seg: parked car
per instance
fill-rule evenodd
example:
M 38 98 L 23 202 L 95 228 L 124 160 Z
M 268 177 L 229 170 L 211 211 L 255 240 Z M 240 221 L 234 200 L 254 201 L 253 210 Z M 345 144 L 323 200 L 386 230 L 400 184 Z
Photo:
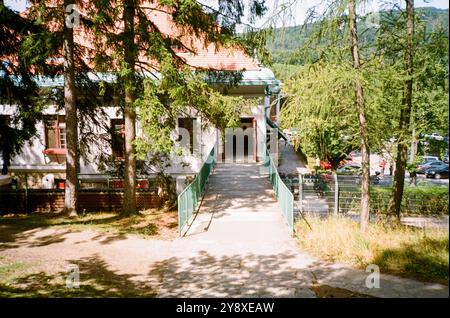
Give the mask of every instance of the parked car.
M 370 178 L 370 183 L 374 185 L 378 185 L 380 182 L 380 178 L 378 173 L 375 175 L 371 175 Z
M 444 166 L 440 166 L 426 170 L 426 172 L 425 174 L 427 178 L 433 178 L 438 179 L 445 178 L 449 178 L 449 166 L 447 165 L 442 165 Z
M 444 166 L 449 166 L 443 162 L 439 160 L 436 161 L 433 161 L 422 164 L 417 167 L 417 174 L 425 174 L 426 170 L 427 170 Z
M 447 164 L 449 164 L 449 158 L 448 154 L 443 157 L 443 162 Z
M 346 180 L 348 181 L 347 182 L 352 179 L 355 184 L 360 185 L 361 183 L 361 179 L 362 169 L 360 164 L 353 162 L 352 163 L 348 163 L 341 166 L 336 170 L 337 173 L 341 175 L 347 175 Z M 378 171 L 375 175 L 371 175 L 370 178 L 370 183 L 374 185 L 378 185 L 380 182 L 379 172 Z
M 439 161 L 439 158 L 436 156 L 423 156 L 423 163 L 426 163 L 434 161 Z
M 433 133 L 430 135 L 425 135 L 425 137 L 432 139 L 438 140 L 440 141 L 444 140 L 444 136 L 442 136 L 437 133 Z
M 337 168 L 337 173 L 344 174 L 361 174 L 361 165 L 353 162 L 354 163 L 347 163 Z

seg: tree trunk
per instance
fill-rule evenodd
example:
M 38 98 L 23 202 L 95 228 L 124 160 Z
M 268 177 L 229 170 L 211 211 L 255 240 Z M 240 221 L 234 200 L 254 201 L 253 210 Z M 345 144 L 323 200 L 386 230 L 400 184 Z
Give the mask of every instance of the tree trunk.
M 361 197 L 361 204 L 360 225 L 361 231 L 365 231 L 367 229 L 369 222 L 370 196 L 370 172 L 369 147 L 367 133 L 367 123 L 364 105 L 363 89 L 360 83 L 358 81 L 355 87 L 355 95 L 356 97 L 355 106 L 358 116 L 360 141 L 361 145 L 362 165 Z M 349 18 L 351 41 L 351 49 L 353 61 L 353 66 L 356 70 L 360 68 L 359 46 L 358 42 L 356 18 L 356 4 L 355 0 L 350 0 L 349 5 Z
M 399 127 L 400 135 L 398 139 L 396 165 L 393 184 L 392 193 L 388 208 L 389 215 L 394 216 L 400 221 L 401 200 L 402 201 L 404 186 L 405 173 L 407 161 L 407 149 L 406 138 L 409 134 L 409 129 L 411 117 L 412 104 L 413 66 L 414 44 L 413 46 L 414 26 L 414 0 L 406 0 L 407 24 L 407 46 L 405 54 L 405 67 L 408 78 L 405 84 L 405 88 L 404 97 L 402 103 L 402 108 L 400 114 Z
M 412 128 L 412 133 L 411 150 L 410 161 L 412 164 L 415 160 L 417 155 L 418 149 L 418 138 L 416 129 L 413 125 Z M 415 123 L 411 124 L 414 125 L 414 124 Z
M 124 180 L 124 198 L 122 212 L 123 215 L 137 214 L 136 203 L 136 161 L 133 143 L 136 136 L 136 116 L 134 104 L 135 100 L 134 85 L 135 60 L 136 54 L 135 36 L 134 27 L 135 5 L 134 0 L 125 2 L 124 7 L 124 18 L 125 30 L 124 35 L 125 39 L 124 58 L 128 71 L 126 76 L 122 79 L 124 84 L 125 94 L 124 119 L 125 133 L 125 157 Z
M 77 174 L 78 170 L 78 141 L 77 112 L 75 96 L 74 53 L 73 26 L 64 23 L 64 40 L 63 44 L 64 58 L 64 98 L 66 125 L 66 170 L 65 193 L 64 213 L 71 217 L 77 217 L 78 190 L 78 178 Z M 69 5 L 75 2 L 72 0 L 64 0 L 64 9 Z

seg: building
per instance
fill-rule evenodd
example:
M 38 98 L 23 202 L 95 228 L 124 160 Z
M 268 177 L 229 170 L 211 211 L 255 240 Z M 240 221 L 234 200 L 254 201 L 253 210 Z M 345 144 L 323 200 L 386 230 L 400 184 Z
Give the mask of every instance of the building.
M 214 127 L 203 128 L 204 118 L 196 116 L 193 112 L 187 116 L 178 116 L 176 125 L 178 132 L 183 128 L 189 133 L 189 146 L 183 155 L 173 155 L 170 159 L 171 165 L 164 172 L 182 180 L 197 173 L 213 147 L 216 148 L 217 159 L 227 161 L 259 161 L 263 158 L 267 139 L 266 114 L 269 105 L 275 105 L 280 91 L 280 83 L 275 77 L 271 70 L 260 65 L 257 60 L 245 54 L 243 50 L 236 48 L 217 47 L 213 44 L 204 45 L 201 40 L 184 35 L 179 37 L 191 46 L 190 50 L 177 49 L 177 54 L 194 69 L 242 72 L 242 77 L 237 86 L 229 89 L 227 93 L 231 95 L 254 99 L 254 108 L 249 112 L 241 116 L 242 139 L 244 144 L 240 145 L 240 136 L 233 133 L 223 139 L 223 132 Z M 38 135 L 25 145 L 20 155 L 13 158 L 8 173 L 18 179 L 19 187 L 38 188 L 47 187 L 46 176 L 50 179 L 51 186 L 62 186 L 65 175 L 65 151 L 66 143 L 64 110 L 57 110 L 56 105 L 49 104 L 44 111 L 45 120 L 37 124 Z M 104 185 L 110 177 L 95 158 L 100 154 L 113 157 L 119 162 L 123 157 L 123 120 L 118 111 L 118 107 L 103 107 L 108 118 L 103 118 L 101 126 L 95 128 L 98 135 L 109 137 L 110 142 L 100 146 L 96 145 L 91 149 L 91 154 L 81 158 L 79 176 L 81 183 L 86 186 Z M 152 11 L 150 17 L 163 33 L 173 36 L 177 31 L 171 20 L 171 16 L 159 11 Z M 63 86 L 62 77 L 50 78 L 39 77 L 37 81 L 41 88 L 57 88 Z M 89 38 L 82 30 L 74 30 L 75 42 L 92 48 Z M 0 116 L 6 118 L 14 113 L 15 105 L 0 105 Z M 90 77 L 113 81 L 111 74 L 98 74 L 91 73 Z M 219 80 L 211 80 L 210 85 L 220 90 L 224 83 Z M 113 186 L 120 187 L 120 180 L 116 180 Z M 89 52 L 86 50 L 86 59 L 89 63 Z

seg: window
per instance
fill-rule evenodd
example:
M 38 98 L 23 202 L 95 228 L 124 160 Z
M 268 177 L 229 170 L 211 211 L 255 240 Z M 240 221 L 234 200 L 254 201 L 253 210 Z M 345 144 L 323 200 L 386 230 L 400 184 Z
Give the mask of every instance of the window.
M 9 116 L 5 115 L 0 115 L 0 162 L 2 166 L 2 170 L 1 172 L 2 174 L 6 174 L 8 170 L 7 170 L 9 163 L 10 156 L 9 152 L 10 152 L 9 142 L 11 137 L 10 120 Z M 5 152 L 3 151 L 6 150 Z
M 180 42 L 175 42 L 171 44 L 171 49 L 176 53 L 187 53 L 189 52 L 184 45 Z
M 59 135 L 58 133 L 59 140 L 59 144 L 60 148 L 67 148 L 66 139 L 66 128 L 65 123 L 59 123 Z
M 194 127 L 196 127 L 197 123 L 197 119 L 195 118 L 178 118 L 178 127 L 186 129 L 189 133 L 189 149 L 191 154 L 193 153 L 194 147 Z M 178 140 L 182 140 L 182 135 L 180 134 Z
M 65 116 L 48 116 L 45 121 L 45 135 L 46 149 L 65 149 L 67 145 L 66 142 L 66 133 Z
M 125 156 L 125 139 L 124 124 L 124 120 L 122 119 L 111 119 L 111 126 L 112 134 L 111 138 L 112 144 L 111 143 L 113 157 L 117 158 L 118 159 L 123 159 Z

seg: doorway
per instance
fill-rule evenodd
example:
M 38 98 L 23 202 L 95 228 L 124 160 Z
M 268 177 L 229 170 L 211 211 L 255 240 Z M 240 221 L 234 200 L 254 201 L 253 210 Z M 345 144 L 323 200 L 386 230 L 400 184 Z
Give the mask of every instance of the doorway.
M 240 121 L 240 126 L 236 129 L 227 129 L 225 135 L 225 142 L 222 143 L 222 160 L 228 163 L 235 163 L 256 162 L 256 120 L 252 117 L 242 117 Z

